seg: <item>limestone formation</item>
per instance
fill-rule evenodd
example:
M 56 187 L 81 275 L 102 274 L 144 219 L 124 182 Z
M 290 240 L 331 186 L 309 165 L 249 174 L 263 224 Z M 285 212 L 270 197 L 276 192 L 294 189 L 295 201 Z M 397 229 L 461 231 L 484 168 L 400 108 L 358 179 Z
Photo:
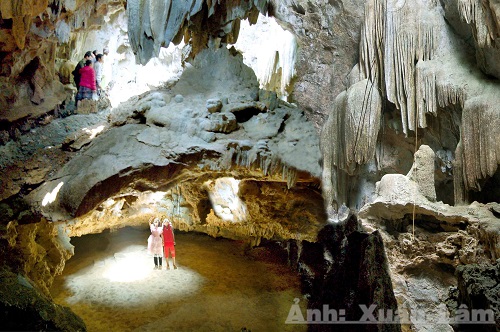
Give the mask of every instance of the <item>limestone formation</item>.
M 362 309 L 368 303 L 376 308 L 373 312 L 375 320 L 382 320 L 377 328 L 387 331 L 402 331 L 401 324 L 384 324 L 381 313 L 398 312 L 398 307 L 389 276 L 388 261 L 384 250 L 383 239 L 379 231 L 368 233 L 358 230 L 358 222 L 354 216 L 343 223 L 335 223 L 325 226 L 318 235 L 318 243 L 313 244 L 305 243 L 296 247 L 290 243 L 288 247 L 289 256 L 302 272 L 306 291 L 312 296 L 307 306 L 312 310 L 317 309 L 322 310 L 326 304 L 329 309 L 334 309 L 345 316 L 345 321 L 358 322 L 364 320 Z M 357 331 L 372 331 L 372 325 L 359 323 L 355 325 Z M 352 324 L 336 324 L 335 330 L 344 331 L 352 331 Z M 322 324 L 311 324 L 311 331 L 323 331 Z M 341 279 L 343 284 L 338 284 Z M 390 320 L 389 316 L 383 316 Z
M 454 277 L 445 271 L 437 272 L 433 267 L 442 264 L 453 266 L 496 260 L 500 252 L 500 222 L 494 213 L 496 204 L 486 205 L 476 203 L 466 206 L 453 206 L 429 200 L 435 193 L 432 180 L 434 164 L 434 152 L 428 147 L 422 146 L 415 155 L 415 161 L 409 175 L 391 174 L 386 175 L 377 183 L 376 196 L 373 202 L 366 205 L 358 212 L 365 230 L 381 229 L 389 259 L 390 271 L 397 271 L 401 276 L 393 278 L 394 291 L 400 307 L 406 307 L 411 311 L 418 310 L 419 303 L 425 302 L 425 307 L 429 317 L 448 314 L 444 304 L 448 295 L 447 288 L 453 285 Z M 413 316 L 411 320 L 419 329 L 424 327 Z
M 219 99 L 208 99 L 206 103 L 207 110 L 211 113 L 219 112 L 221 110 L 222 106 L 222 101 Z
M 293 80 L 293 92 L 294 100 L 304 108 L 308 119 L 312 120 L 318 128 L 322 127 L 332 109 L 336 96 L 347 88 L 346 79 L 347 74 L 358 61 L 360 29 L 364 15 L 360 9 L 364 7 L 365 0 L 347 0 L 325 2 L 316 0 L 280 1 L 274 0 L 270 12 L 286 30 L 291 31 L 296 37 L 299 50 L 296 56 L 296 76 Z
M 500 286 L 498 283 L 498 275 L 500 272 L 500 260 L 497 260 L 494 264 L 484 265 L 475 264 L 471 265 L 459 266 L 456 271 L 458 279 L 458 293 L 457 303 L 464 303 L 467 309 L 477 310 L 478 313 L 483 313 L 486 307 L 488 311 L 483 315 L 479 315 L 473 318 L 481 318 L 492 323 L 484 325 L 484 331 L 494 331 L 500 329 L 500 312 L 499 303 Z M 457 316 L 464 305 L 453 308 Z M 456 328 L 463 328 L 463 325 L 458 322 Z
M 6 234 L 4 238 L 8 244 L 6 251 L 15 251 L 23 260 L 17 262 L 12 260 L 18 259 L 15 254 L 6 258 L 12 266 L 17 266 L 18 272 L 30 278 L 40 289 L 45 295 L 49 296 L 49 289 L 55 276 L 61 273 L 67 260 L 73 255 L 73 247 L 69 242 L 69 238 L 65 231 L 52 224 L 44 220 L 38 223 L 33 223 L 26 225 L 19 225 L 14 221 L 7 225 Z
M 416 182 L 420 193 L 427 199 L 433 203 L 436 199 L 436 194 L 434 176 L 435 160 L 435 156 L 434 152 L 430 147 L 426 145 L 422 145 L 419 149 L 414 156 L 415 160 L 410 172 L 406 175 L 410 181 Z
M 453 27 L 457 32 L 472 43 L 475 49 L 476 61 L 481 70 L 487 74 L 500 78 L 500 68 L 496 59 L 499 55 L 499 48 L 498 39 L 500 31 L 498 23 L 500 20 L 500 10 L 498 2 L 489 0 L 480 4 L 474 1 L 466 0 L 468 1 L 445 1 L 444 11 L 446 15 Z
M 79 331 L 86 331 L 86 326 L 82 319 L 75 314 L 71 309 L 53 303 L 51 299 L 39 291 L 30 281 L 30 280 L 21 274 L 16 274 L 2 269 L 0 273 L 0 309 L 0 317 L 2 321 L 2 329 L 9 330 L 38 330 Z
M 385 309 L 426 309 L 429 325 L 411 317 L 401 330 L 451 330 L 456 325 L 435 323 L 454 314 L 445 305 L 453 301 L 474 308 L 494 307 L 500 252 L 500 180 L 499 7 L 496 0 L 453 0 L 225 1 L 73 1 L 8 1 L 0 4 L 0 240 L 4 300 L 2 313 L 29 313 L 35 324 L 30 329 L 85 329 L 70 313 L 44 307 L 51 283 L 73 252 L 67 238 L 130 226 L 144 227 L 151 216 L 168 216 L 180 231 L 194 231 L 259 245 L 263 239 L 280 242 L 288 251 L 291 265 L 301 274 L 309 309 L 322 302 L 352 308 L 374 301 Z M 110 48 L 106 60 L 107 96 L 89 110 L 75 109 L 70 70 L 87 50 Z M 260 55 L 262 72 L 255 73 L 243 64 L 241 50 L 227 47 L 239 40 L 241 25 L 253 27 L 262 13 L 285 29 L 282 39 Z M 70 318 L 75 325 L 59 324 L 60 315 Z M 449 287 L 458 287 L 457 296 L 450 296 Z M 12 294 L 23 294 L 13 307 Z M 398 324 L 383 328 L 399 330 Z M 171 43 L 179 47 L 166 50 Z
M 401 110 L 401 115 L 404 132 L 427 126 L 427 114 L 437 115 L 437 110 L 451 104 L 460 105 L 462 109 L 462 123 L 469 128 L 461 133 L 461 142 L 456 149 L 457 163 L 454 179 L 455 191 L 455 199 L 457 203 L 467 201 L 467 191 L 479 189 L 478 180 L 492 177 L 496 170 L 499 162 L 494 156 L 498 153 L 489 154 L 484 151 L 497 151 L 496 143 L 489 143 L 489 139 L 499 135 L 495 131 L 498 126 L 500 112 L 496 109 L 498 94 L 493 94 L 492 90 L 498 90 L 497 83 L 490 82 L 480 75 L 470 75 L 465 72 L 471 65 L 470 60 L 456 52 L 459 43 L 444 39 L 437 31 L 445 31 L 444 20 L 435 9 L 430 8 L 430 4 L 415 7 L 402 2 L 370 1 L 367 6 L 366 28 L 375 25 L 376 29 L 366 30 L 362 38 L 361 63 L 365 75 L 381 82 L 383 88 L 382 93 Z M 461 13 L 473 13 L 482 11 L 469 2 L 462 2 Z M 481 121 L 483 114 L 491 126 L 481 126 L 487 130 L 477 130 L 475 122 Z M 477 31 L 483 41 L 486 27 L 482 26 Z M 399 31 L 394 36 L 390 31 Z M 474 114 L 474 119 L 468 114 Z M 468 21 L 474 20 L 469 16 Z M 406 68 L 402 72 L 399 68 Z
M 380 128 L 380 120 L 382 107 L 379 92 L 376 86 L 367 79 L 354 84 L 345 92 L 339 94 L 329 117 L 322 130 L 321 139 L 322 152 L 324 157 L 323 172 L 323 191 L 328 204 L 327 209 L 333 211 L 342 205 L 348 203 L 348 194 L 346 190 L 347 183 L 342 180 L 348 175 L 354 175 L 358 167 L 374 157 L 377 139 Z
M 314 240 L 314 230 L 322 225 L 323 211 L 317 193 L 307 198 L 308 186 L 319 181 L 319 146 L 315 131 L 296 110 L 283 104 L 268 113 L 263 105 L 255 112 L 253 92 L 257 84 L 254 74 L 241 64 L 239 56 L 233 57 L 224 48 L 199 54 L 191 69 L 186 69 L 178 83 L 169 90 L 153 92 L 130 102 L 110 118 L 112 127 L 103 127 L 89 138 L 90 129 L 80 137 L 68 137 L 64 145 L 65 149 L 78 150 L 86 143 L 90 145 L 68 163 L 50 180 L 30 194 L 30 200 L 42 209 L 44 215 L 54 221 L 77 218 L 69 228 L 72 235 L 99 231 L 111 227 L 122 227 L 135 219 L 135 223 L 146 220 L 140 213 L 147 203 L 133 198 L 143 196 L 142 192 L 163 192 L 168 196 L 161 201 L 168 206 L 169 198 L 174 199 L 173 185 L 179 190 L 175 195 L 179 208 L 166 208 L 165 213 L 172 215 L 178 229 L 203 231 L 214 236 L 237 238 L 252 236 L 259 242 L 261 238 L 292 238 Z M 209 175 L 213 177 L 235 177 L 241 181 L 241 190 L 245 191 L 256 178 L 264 181 L 242 197 L 249 213 L 238 218 L 246 222 L 240 225 L 230 225 L 220 211 L 210 212 L 208 206 L 200 210 L 200 204 L 207 201 L 210 192 L 194 190 L 193 186 L 204 187 Z M 217 113 L 210 113 L 206 106 L 206 99 L 190 93 L 194 89 L 206 96 L 227 96 L 230 101 Z M 226 58 L 225 64 L 216 70 L 206 60 L 211 57 Z M 288 207 L 275 203 L 288 194 L 302 198 L 291 199 Z M 282 220 L 275 210 L 291 210 L 290 220 Z M 271 197 L 272 205 L 267 204 L 259 190 Z M 161 213 L 163 208 L 155 208 L 146 214 Z M 183 95 L 183 103 L 176 102 L 174 96 Z M 312 211 L 300 209 L 301 204 L 311 207 Z M 106 224 L 96 225 L 103 217 L 108 220 Z M 253 77 L 253 81 L 240 81 L 242 77 Z M 239 83 L 238 95 L 231 94 Z M 276 185 L 266 185 L 267 180 Z M 235 215 L 229 210 L 223 213 Z
M 202 50 L 210 39 L 220 38 L 224 41 L 232 43 L 236 42 L 239 29 L 239 20 L 248 18 L 251 22 L 256 20 L 258 13 L 267 14 L 268 0 L 259 0 L 237 3 L 228 1 L 222 5 L 217 2 L 209 2 L 204 6 L 202 0 L 182 2 L 170 1 L 165 2 L 145 1 L 127 1 L 127 11 L 129 19 L 129 37 L 132 49 L 137 56 L 137 60 L 142 64 L 146 64 L 152 57 L 158 56 L 160 47 L 168 46 L 171 41 L 175 44 L 180 43 L 183 38 L 192 45 L 191 56 L 194 56 Z M 210 28 L 204 30 L 197 23 L 207 21 L 203 24 Z

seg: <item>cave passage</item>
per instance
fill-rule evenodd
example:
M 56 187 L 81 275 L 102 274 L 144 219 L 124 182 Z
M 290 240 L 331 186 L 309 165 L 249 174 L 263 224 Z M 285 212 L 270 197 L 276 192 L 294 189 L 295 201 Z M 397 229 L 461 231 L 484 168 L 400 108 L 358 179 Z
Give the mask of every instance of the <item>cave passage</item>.
M 306 325 L 286 325 L 285 321 L 295 298 L 302 298 L 299 277 L 286 265 L 286 256 L 275 243 L 268 243 L 259 247 L 249 249 L 244 242 L 219 238 L 215 239 L 204 234 L 176 232 L 177 270 L 154 270 L 153 257 L 147 254 L 147 239 L 150 233 L 145 224 L 145 229 L 127 227 L 117 231 L 83 236 L 70 240 L 75 247 L 75 254 L 67 263 L 62 275 L 55 279 L 51 292 L 55 302 L 69 307 L 84 320 L 89 331 L 239 331 L 244 327 L 252 331 L 306 331 Z M 301 299 L 301 306 L 307 307 L 307 301 Z

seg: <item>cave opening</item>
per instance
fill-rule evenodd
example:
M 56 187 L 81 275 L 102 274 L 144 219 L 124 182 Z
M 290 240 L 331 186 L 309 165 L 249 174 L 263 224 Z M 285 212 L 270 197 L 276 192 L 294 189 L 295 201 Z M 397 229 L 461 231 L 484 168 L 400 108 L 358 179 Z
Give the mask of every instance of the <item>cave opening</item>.
M 149 229 L 145 227 L 130 227 L 72 238 L 71 242 L 75 247 L 75 255 L 67 261 L 63 274 L 56 278 L 50 291 L 55 302 L 69 307 L 84 320 L 89 331 L 106 329 L 116 331 L 131 330 L 202 330 L 208 326 L 212 330 L 239 330 L 245 327 L 251 330 L 287 330 L 285 323 L 293 299 L 302 297 L 299 277 L 288 265 L 286 252 L 282 243 L 273 241 L 263 241 L 260 246 L 251 248 L 246 241 L 212 237 L 196 232 L 176 232 L 177 270 L 154 270 L 153 258 L 147 254 L 146 247 Z M 293 326 L 293 331 L 306 330 L 305 326 Z M 306 301 L 300 304 L 306 306 Z
M 392 311 L 404 303 L 432 311 L 424 328 L 415 319 L 410 326 L 376 326 L 381 329 L 450 329 L 456 326 L 436 327 L 441 312 L 453 314 L 446 294 L 452 284 L 464 305 L 475 305 L 475 289 L 487 290 L 497 283 L 467 277 L 468 288 L 453 276 L 460 265 L 468 265 L 464 271 L 483 271 L 498 258 L 499 172 L 482 173 L 476 191 L 463 193 L 459 173 L 468 179 L 471 169 L 460 162 L 460 139 L 479 142 L 481 149 L 469 151 L 472 162 L 482 162 L 484 143 L 497 135 L 498 75 L 497 55 L 485 31 L 494 26 L 495 11 L 486 5 L 474 11 L 469 3 L 456 6 L 431 2 L 388 2 L 374 10 L 333 0 L 299 5 L 286 2 L 255 1 L 174 3 L 139 1 L 40 1 L 21 13 L 13 4 L 3 6 L 0 21 L 0 110 L 1 185 L 0 196 L 1 246 L 11 286 L 3 297 L 1 322 L 13 323 L 12 330 L 34 321 L 33 330 L 66 330 L 52 323 L 64 316 L 77 318 L 67 307 L 55 306 L 48 290 L 55 276 L 64 271 L 52 289 L 53 296 L 85 318 L 90 330 L 241 330 L 327 330 L 333 327 L 316 325 L 316 314 L 312 326 L 286 326 L 282 321 L 297 299 L 307 299 L 309 308 L 319 312 L 325 303 L 341 308 L 377 303 Z M 356 130 L 356 137 L 323 135 L 325 122 L 343 110 L 369 110 L 357 107 L 359 87 L 364 79 L 380 92 L 384 118 L 378 131 Z M 70 72 L 86 50 L 108 50 L 103 70 L 109 98 L 91 109 L 75 109 Z M 176 226 L 179 270 L 153 270 L 154 263 L 145 251 L 150 216 L 169 216 Z M 375 152 L 360 159 L 354 174 L 320 146 L 348 151 L 353 143 L 362 149 L 364 138 L 379 137 Z M 423 165 L 415 154 L 422 144 L 435 152 L 435 168 L 418 178 L 415 171 Z M 353 133 L 347 117 L 337 117 L 338 130 Z M 378 127 L 379 104 L 369 102 L 376 121 L 369 121 Z M 495 304 L 496 292 L 489 301 L 478 301 L 481 308 Z M 297 270 L 304 290 L 294 288 Z M 14 308 L 14 318 L 4 313 L 7 307 Z M 422 128 L 409 129 L 420 119 Z M 329 204 L 326 219 L 323 195 Z M 419 189 L 425 197 L 416 204 Z
M 496 172 L 490 177 L 486 179 L 481 180 L 481 191 L 475 191 L 473 190 L 469 191 L 469 201 L 472 202 L 476 201 L 481 203 L 485 203 L 492 202 L 500 203 L 500 168 L 497 168 Z
M 254 116 L 262 112 L 263 111 L 257 108 L 247 108 L 238 112 L 234 112 L 234 114 L 238 123 L 244 123 L 251 119 Z
M 62 275 L 55 277 L 50 293 L 56 303 L 68 307 L 85 322 L 89 331 L 100 330 L 114 326 L 113 330 L 120 331 L 129 329 L 164 330 L 201 330 L 205 327 L 217 330 L 239 330 L 244 327 L 254 330 L 306 330 L 306 326 L 286 326 L 285 322 L 293 300 L 300 297 L 302 310 L 308 307 L 303 278 L 297 269 L 297 262 L 289 262 L 289 245 L 298 242 L 292 238 L 298 234 L 311 235 L 324 219 L 323 200 L 316 184 L 300 179 L 293 188 L 288 188 L 286 182 L 254 177 L 235 177 L 237 172 L 209 172 L 196 175 L 186 168 L 184 176 L 171 183 L 154 183 L 141 176 L 110 196 L 88 213 L 76 225 L 70 242 L 74 245 L 74 256 L 67 260 Z M 147 241 L 150 234 L 148 219 L 152 215 L 160 215 L 173 221 L 175 232 L 177 269 L 172 269 L 173 260 L 169 258 L 170 269 L 166 270 L 166 257 L 162 259 L 163 270 L 156 270 L 153 258 L 147 251 Z M 93 227 L 88 223 L 98 221 Z

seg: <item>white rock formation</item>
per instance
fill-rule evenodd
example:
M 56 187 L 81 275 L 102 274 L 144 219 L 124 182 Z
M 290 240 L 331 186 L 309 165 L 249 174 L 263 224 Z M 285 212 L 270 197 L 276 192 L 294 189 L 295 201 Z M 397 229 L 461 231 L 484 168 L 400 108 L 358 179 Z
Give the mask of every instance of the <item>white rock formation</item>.
M 176 227 L 183 229 L 199 229 L 216 236 L 228 220 L 231 209 L 227 210 L 212 197 L 214 214 L 198 202 L 204 194 L 204 172 L 214 178 L 226 176 L 249 181 L 260 179 L 284 186 L 285 190 L 293 190 L 297 183 L 318 182 L 321 173 L 319 143 L 316 131 L 297 108 L 281 103 L 273 110 L 267 110 L 265 100 L 256 101 L 258 94 L 258 83 L 252 70 L 243 64 L 240 56 L 232 56 L 226 48 L 201 52 L 192 64 L 185 69 L 179 81 L 169 89 L 157 91 L 133 98 L 109 115 L 109 127 L 105 127 L 80 154 L 71 160 L 53 177 L 30 195 L 30 200 L 39 206 L 49 220 L 66 220 L 82 217 L 70 223 L 71 233 L 76 235 L 86 231 L 97 232 L 110 227 L 121 227 L 130 220 L 136 223 L 151 214 L 164 212 L 168 215 L 177 215 Z M 234 226 L 236 234 L 255 236 L 257 242 L 263 237 L 306 238 L 313 241 L 315 232 L 322 222 L 315 215 L 323 215 L 323 207 L 313 212 L 293 209 L 310 216 L 318 224 L 300 232 L 292 230 L 302 225 L 280 221 L 273 216 L 259 214 L 258 210 L 248 211 L 253 221 L 242 215 L 245 210 L 242 205 L 232 212 L 240 215 L 235 220 L 250 222 Z M 207 100 L 225 100 L 219 112 L 210 113 L 207 107 Z M 146 196 L 155 194 L 166 197 L 160 205 L 148 206 Z M 269 220 L 259 225 L 254 225 L 257 219 Z M 49 193 L 53 199 L 42 201 Z M 98 222 L 106 217 L 107 223 Z M 257 200 L 261 196 L 253 193 Z

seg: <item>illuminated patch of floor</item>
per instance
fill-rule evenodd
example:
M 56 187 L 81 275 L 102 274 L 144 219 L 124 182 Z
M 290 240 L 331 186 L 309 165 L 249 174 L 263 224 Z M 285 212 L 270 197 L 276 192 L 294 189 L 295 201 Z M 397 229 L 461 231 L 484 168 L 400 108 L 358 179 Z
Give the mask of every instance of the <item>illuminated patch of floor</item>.
M 75 304 L 79 303 L 96 304 L 130 307 L 176 300 L 181 297 L 191 296 L 197 292 L 203 282 L 203 276 L 186 267 L 175 270 L 153 270 L 152 257 L 149 257 L 144 246 L 136 245 L 130 245 L 121 251 L 100 260 L 96 260 L 94 264 L 67 277 L 64 285 L 71 295 L 66 300 L 68 304 Z
M 244 326 L 252 331 L 306 331 L 308 326 L 284 324 L 295 298 L 301 298 L 301 307 L 305 310 L 307 302 L 301 294 L 299 277 L 271 250 L 259 248 L 247 253 L 242 242 L 211 238 L 201 234 L 176 232 L 177 270 L 154 270 L 153 258 L 146 253 L 146 245 L 149 231 L 126 228 L 112 233 L 103 233 L 71 239 L 75 249 L 75 256 L 68 261 L 62 276 L 57 277 L 51 290 L 55 302 L 69 307 L 84 320 L 89 331 L 135 331 L 240 331 Z

